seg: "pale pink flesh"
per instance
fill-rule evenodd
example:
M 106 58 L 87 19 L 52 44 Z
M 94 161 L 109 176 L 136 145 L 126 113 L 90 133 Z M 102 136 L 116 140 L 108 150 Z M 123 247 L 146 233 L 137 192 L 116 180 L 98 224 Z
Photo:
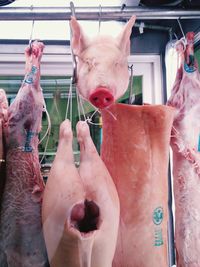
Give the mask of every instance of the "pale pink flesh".
M 184 69 L 184 61 L 190 65 L 190 55 L 194 55 L 193 39 L 194 35 L 192 32 L 187 34 L 188 43 L 185 54 L 180 55 L 184 60 L 178 72 L 168 103 L 172 107 L 176 108 L 176 115 L 173 124 L 171 143 L 173 154 L 173 173 L 174 187 L 175 209 L 175 242 L 177 258 L 177 267 L 196 267 L 200 266 L 200 241 L 199 237 L 200 233 L 199 221 L 200 213 L 200 195 L 199 191 L 200 183 L 200 155 L 198 150 L 200 129 L 200 106 L 199 102 L 200 96 L 200 78 L 197 61 L 193 63 L 198 69 L 192 73 L 187 73 Z
M 44 46 L 42 43 L 35 41 L 32 45 L 32 50 L 29 46 L 25 51 L 26 57 L 26 70 L 25 81 L 20 88 L 15 100 L 8 109 L 8 120 L 5 127 L 6 147 L 6 181 L 2 203 L 2 212 L 0 220 L 0 266 L 30 267 L 35 266 L 40 267 L 44 267 L 48 266 L 48 262 L 45 245 L 42 232 L 41 213 L 41 201 L 44 185 L 40 170 L 38 151 L 38 134 L 41 128 L 41 124 L 43 105 L 43 97 L 41 89 L 39 85 L 40 79 L 40 61 Z M 31 131 L 33 134 L 29 144 L 33 150 L 25 153 L 24 148 L 26 144 L 27 131 Z M 37 72 L 31 76 L 30 75 L 33 66 L 37 68 Z M 29 76 L 33 78 L 31 83 L 26 82 Z
M 115 249 L 117 236 L 119 217 L 119 205 L 117 193 L 115 187 L 109 174 L 98 154 L 89 133 L 89 126 L 84 122 L 77 123 L 77 137 L 80 145 L 81 155 L 81 162 L 78 170 L 74 164 L 72 146 L 72 139 L 73 135 L 71 129 L 70 121 L 64 121 L 61 125 L 59 143 L 58 149 L 45 190 L 42 213 L 44 234 L 50 263 L 51 267 L 64 266 L 76 267 L 87 266 L 95 267 L 98 266 L 111 267 Z
M 113 263 L 113 267 L 123 267 L 127 266 L 142 267 L 147 267 L 151 266 L 158 267 L 168 267 L 168 260 L 167 249 L 168 245 L 167 236 L 168 208 L 168 179 L 167 177 L 170 135 L 173 116 L 173 109 L 165 106 L 153 106 L 149 105 L 141 106 L 134 106 L 119 104 L 115 104 L 108 110 L 117 118 L 115 119 L 106 111 L 102 110 L 103 128 L 102 158 L 106 165 L 114 181 L 119 195 L 120 203 L 120 223 L 117 247 Z M 161 206 L 165 215 L 159 225 L 156 225 L 153 220 L 154 211 Z

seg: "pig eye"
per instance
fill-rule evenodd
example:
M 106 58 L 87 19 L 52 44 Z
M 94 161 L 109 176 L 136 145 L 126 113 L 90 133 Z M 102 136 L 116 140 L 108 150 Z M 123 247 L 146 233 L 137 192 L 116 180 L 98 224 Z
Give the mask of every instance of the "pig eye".
M 98 65 L 98 61 L 97 63 L 94 59 L 86 59 L 85 62 L 87 65 L 89 70 L 91 70 L 91 69 L 96 67 Z
M 90 69 L 92 66 L 92 61 L 90 59 L 86 59 L 85 62 L 88 66 Z
M 118 67 L 119 66 L 119 62 L 115 62 L 115 67 Z

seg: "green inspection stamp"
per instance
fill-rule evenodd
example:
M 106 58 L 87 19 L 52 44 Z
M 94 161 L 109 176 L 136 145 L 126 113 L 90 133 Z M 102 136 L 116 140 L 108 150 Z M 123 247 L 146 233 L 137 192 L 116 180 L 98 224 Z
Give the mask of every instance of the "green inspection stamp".
M 164 214 L 163 209 L 162 207 L 157 207 L 153 212 L 153 221 L 155 225 L 160 225 L 162 223 Z
M 154 245 L 154 246 L 158 247 L 163 245 L 164 244 L 163 239 L 162 229 L 158 228 L 160 229 L 155 229 L 154 238 L 155 236 Z
M 164 214 L 163 208 L 160 206 L 156 208 L 155 208 L 153 212 L 153 216 L 152 217 L 154 225 L 155 223 L 154 236 L 154 246 L 158 247 L 163 245 L 164 244 L 163 240 L 163 236 L 161 224 L 163 222 Z

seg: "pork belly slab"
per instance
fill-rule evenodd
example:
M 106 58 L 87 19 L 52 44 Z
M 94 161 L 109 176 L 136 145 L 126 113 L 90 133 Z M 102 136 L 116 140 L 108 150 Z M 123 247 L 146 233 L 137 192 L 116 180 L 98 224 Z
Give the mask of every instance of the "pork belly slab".
M 114 258 L 113 267 L 147 267 L 151 266 L 158 267 L 168 267 L 168 246 L 167 233 L 168 211 L 168 180 L 167 176 L 168 170 L 169 146 L 171 129 L 173 117 L 173 109 L 162 105 L 155 106 L 151 105 L 138 106 L 134 106 L 122 104 L 115 104 L 108 111 L 102 109 L 103 127 L 103 141 L 101 155 L 113 179 L 117 189 L 120 201 L 120 223 L 118 237 L 117 247 Z

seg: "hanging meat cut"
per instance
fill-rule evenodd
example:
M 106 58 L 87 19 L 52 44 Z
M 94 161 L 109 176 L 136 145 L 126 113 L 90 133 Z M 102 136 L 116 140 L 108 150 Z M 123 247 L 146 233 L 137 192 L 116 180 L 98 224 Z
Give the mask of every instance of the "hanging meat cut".
M 73 35 L 71 44 L 73 52 L 77 57 L 77 88 L 82 97 L 89 101 L 98 108 L 102 109 L 107 107 L 124 94 L 128 87 L 129 79 L 129 74 L 127 66 L 127 58 L 130 53 L 130 37 L 136 17 L 132 16 L 125 26 L 120 35 L 116 38 L 109 36 L 100 35 L 91 40 L 83 32 L 81 27 L 73 16 L 70 23 Z
M 177 258 L 177 267 L 196 267 L 200 266 L 200 205 L 199 207 L 200 199 L 200 100 L 200 78 L 197 63 L 195 62 L 193 45 L 194 41 L 194 33 L 189 32 L 186 36 L 187 40 L 186 50 L 184 54 L 184 49 L 180 49 L 180 44 L 178 49 L 180 56 L 183 60 L 180 68 L 177 73 L 176 81 L 172 90 L 171 96 L 168 101 L 168 105 L 172 106 L 176 108 L 176 114 L 173 125 L 171 144 L 173 152 L 173 172 L 174 186 L 175 208 L 175 242 Z
M 114 259 L 113 267 L 168 267 L 168 260 L 167 249 L 168 245 L 167 234 L 168 212 L 168 180 L 167 176 L 168 164 L 170 135 L 173 118 L 173 109 L 162 105 L 154 106 L 150 105 L 138 106 L 134 106 L 122 104 L 116 104 L 108 109 L 113 115 L 112 117 L 106 110 L 102 110 L 103 128 L 102 158 L 106 165 L 114 181 L 119 195 L 120 203 L 120 222 L 117 247 Z
M 5 124 L 7 120 L 7 114 L 8 104 L 5 92 L 3 89 L 0 89 L 0 213 L 1 211 L 1 206 L 2 196 L 4 188 L 6 176 L 5 169 L 5 145 L 3 131 Z
M 25 52 L 26 56 L 26 73 L 24 81 L 14 101 L 8 109 L 8 122 L 5 130 L 6 142 L 6 181 L 2 203 L 2 213 L 0 223 L 0 267 L 41 267 L 48 266 L 46 251 L 42 232 L 41 211 L 41 201 L 44 185 L 40 172 L 40 168 L 38 156 L 38 134 L 41 128 L 41 121 L 44 101 L 42 92 L 40 86 L 40 61 L 42 56 L 44 45 L 40 42 L 35 41 L 31 46 L 27 48 Z
M 70 121 L 66 120 L 61 124 L 58 150 L 45 188 L 42 212 L 44 234 L 50 265 L 52 267 L 111 267 L 116 245 L 119 220 L 119 199 L 113 182 L 104 164 L 98 154 L 89 133 L 89 128 L 86 122 L 78 122 L 77 127 L 77 136 L 80 146 L 81 160 L 79 169 L 75 168 L 72 147 L 72 140 L 73 136 Z

